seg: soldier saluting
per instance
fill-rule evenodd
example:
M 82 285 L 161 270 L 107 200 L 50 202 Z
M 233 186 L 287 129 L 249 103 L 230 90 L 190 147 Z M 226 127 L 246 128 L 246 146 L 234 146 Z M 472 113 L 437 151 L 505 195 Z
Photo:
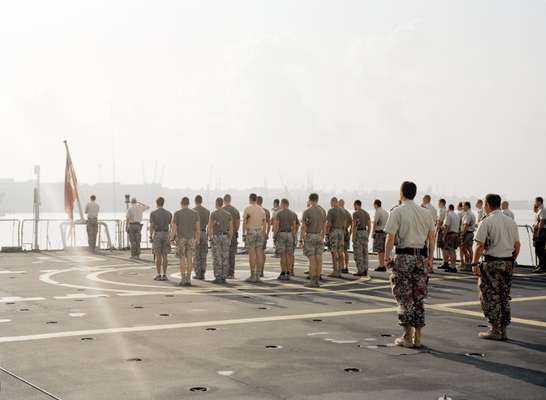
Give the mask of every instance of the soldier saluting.
M 501 197 L 496 194 L 487 194 L 485 201 L 485 209 L 486 215 L 479 226 L 475 238 L 476 243 L 472 266 L 474 274 L 479 277 L 480 300 L 484 314 L 491 324 L 490 330 L 479 334 L 481 338 L 493 340 L 507 340 L 506 327 L 511 322 L 510 293 L 514 262 L 519 255 L 520 245 L 518 229 L 515 221 L 503 214 L 500 209 L 501 203 Z M 484 261 L 480 267 L 478 263 L 483 253 Z
M 392 210 L 388 219 L 385 229 L 387 234 L 385 247 L 386 263 L 391 270 L 390 280 L 393 294 L 399 306 L 398 315 L 400 325 L 404 327 L 404 335 L 395 340 L 395 344 L 404 347 L 420 347 L 421 331 L 425 324 L 424 300 L 427 295 L 428 268 L 432 267 L 435 236 L 435 225 L 430 211 L 419 206 L 413 202 L 417 191 L 415 183 L 406 181 L 402 183 L 400 191 L 401 205 Z M 395 260 L 391 261 L 391 254 L 396 237 L 398 241 Z

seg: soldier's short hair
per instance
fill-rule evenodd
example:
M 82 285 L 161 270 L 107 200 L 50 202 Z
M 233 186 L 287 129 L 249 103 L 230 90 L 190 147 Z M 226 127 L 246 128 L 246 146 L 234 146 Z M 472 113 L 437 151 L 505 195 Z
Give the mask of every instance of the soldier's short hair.
M 463 202 L 462 201 L 458 203 L 458 207 L 461 208 L 463 207 Z
M 535 198 L 536 202 L 537 202 L 541 204 L 545 203 L 544 202 L 543 198 L 539 196 L 537 198 L 536 196 L 536 200 Z
M 471 209 L 471 203 L 469 201 L 465 201 L 467 202 L 464 202 L 464 207 L 469 207 L 467 208 Z
M 91 201 L 95 201 L 96 200 L 96 196 L 95 195 L 91 195 L 90 198 Z
M 337 196 L 336 198 L 335 196 L 331 198 L 330 202 L 333 203 L 337 203 L 338 201 Z
M 249 200 L 252 202 L 256 202 L 257 200 L 257 195 L 255 193 L 251 193 L 249 196 Z
M 429 194 L 425 194 L 427 195 L 424 195 L 423 200 L 429 202 L 431 201 L 431 196 Z
M 196 195 L 194 201 L 197 204 L 202 204 L 203 200 L 202 196 L 200 195 Z
M 378 207 L 381 207 L 382 205 L 382 204 L 381 200 L 377 199 L 375 199 L 373 204 Z
M 478 199 L 477 202 L 477 204 L 483 204 L 483 200 L 482 199 Z
M 289 203 L 289 200 L 285 198 L 284 197 L 281 201 L 281 203 L 287 205 L 288 207 Z M 278 199 L 277 200 L 278 202 Z
M 156 203 L 158 207 L 162 207 L 164 205 L 165 199 L 163 197 L 159 197 L 156 199 Z
M 274 199 L 273 202 L 274 206 L 278 206 L 279 204 L 279 199 Z M 283 199 L 283 200 L 287 200 L 288 201 L 287 199 Z
M 362 203 L 360 200 L 355 200 L 354 203 L 354 205 L 361 207 Z
M 189 198 L 185 196 L 185 198 L 184 196 L 181 200 L 181 204 L 185 206 L 188 205 L 189 205 Z
M 487 194 L 485 198 L 485 203 L 489 205 L 490 208 L 494 210 L 500 208 L 501 202 L 501 196 L 497 194 Z
M 258 205 L 262 205 L 263 203 L 263 197 L 261 196 L 257 196 L 256 201 Z
M 223 206 L 223 199 L 221 197 L 217 197 L 219 198 L 216 198 L 215 202 L 217 207 L 219 207 L 219 208 Z
M 226 202 L 231 202 L 231 195 L 229 194 L 225 194 L 223 198 L 223 201 Z
M 319 198 L 319 195 L 316 193 L 311 193 L 308 198 L 310 200 L 308 201 L 314 202 L 318 202 Z
M 448 208 L 450 211 L 454 211 L 455 208 L 453 204 L 449 204 Z
M 445 207 L 446 203 L 446 200 L 442 198 L 439 200 L 439 203 L 444 205 Z
M 415 197 L 417 192 L 417 188 L 416 184 L 410 181 L 406 181 L 404 182 L 403 182 L 400 189 L 404 197 L 409 200 L 413 200 Z

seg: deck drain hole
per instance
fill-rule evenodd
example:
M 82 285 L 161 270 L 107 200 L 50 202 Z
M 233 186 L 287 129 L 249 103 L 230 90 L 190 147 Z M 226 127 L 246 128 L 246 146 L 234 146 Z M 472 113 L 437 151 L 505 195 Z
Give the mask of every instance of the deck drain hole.
M 267 310 L 270 308 L 266 307 L 258 307 L 259 310 Z
M 132 362 L 140 362 L 143 360 L 140 358 L 130 358 L 125 361 Z
M 216 331 L 217 329 L 213 327 L 208 327 L 210 328 L 206 328 L 206 331 Z
M 465 356 L 472 357 L 478 357 L 482 358 L 485 357 L 485 354 L 481 353 L 471 352 L 469 353 L 465 353 Z
M 25 308 L 18 310 L 24 312 L 26 311 L 29 311 L 29 309 Z
M 205 392 L 209 391 L 209 388 L 202 386 L 198 386 L 194 387 L 190 387 L 188 390 L 191 392 Z
M 91 341 L 95 339 L 92 337 L 83 337 L 79 340 L 84 341 Z
M 170 315 L 171 314 L 165 313 L 160 313 L 159 316 L 164 317 L 166 317 Z
M 4 304 L 10 305 L 13 305 L 17 303 L 14 302 L 8 302 Z
M 345 301 L 345 304 L 353 304 L 353 302 L 351 301 Z
M 47 321 L 46 324 L 56 324 L 59 322 L 57 321 Z
M 382 334 L 379 336 L 384 337 L 392 337 L 392 334 Z
M 322 322 L 322 319 L 312 319 L 312 322 Z
M 378 344 L 375 346 L 380 347 L 389 347 L 387 345 L 383 344 Z
M 82 302 L 85 300 L 81 299 L 76 299 L 74 301 L 78 302 Z
M 268 349 L 282 349 L 283 347 L 279 345 L 266 345 L 265 348 Z
M 344 371 L 348 373 L 359 373 L 361 370 L 359 368 L 349 367 L 350 368 L 345 368 Z
M 141 306 L 135 305 L 137 306 L 133 306 L 134 309 L 142 309 L 145 307 Z
M 164 296 L 166 297 L 174 297 L 174 295 L 170 294 L 166 295 Z
M 478 324 L 477 327 L 483 328 L 487 328 L 490 326 L 483 324 Z

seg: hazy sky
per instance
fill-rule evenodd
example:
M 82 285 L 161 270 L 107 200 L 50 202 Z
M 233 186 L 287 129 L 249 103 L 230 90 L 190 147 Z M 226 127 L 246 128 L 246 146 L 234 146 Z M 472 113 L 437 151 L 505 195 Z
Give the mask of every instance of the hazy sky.
M 138 183 L 155 180 L 171 187 L 231 187 L 305 185 L 310 181 L 323 189 L 394 189 L 405 179 L 413 179 L 422 187 L 446 194 L 480 194 L 495 190 L 515 199 L 546 193 L 546 0 L 393 1 L 241 0 L 66 1 L 3 1 L 0 6 L 0 178 L 31 179 L 33 164 L 41 164 L 43 181 L 63 180 L 65 156 L 62 140 L 68 139 L 80 182 L 112 181 L 114 160 L 116 181 Z

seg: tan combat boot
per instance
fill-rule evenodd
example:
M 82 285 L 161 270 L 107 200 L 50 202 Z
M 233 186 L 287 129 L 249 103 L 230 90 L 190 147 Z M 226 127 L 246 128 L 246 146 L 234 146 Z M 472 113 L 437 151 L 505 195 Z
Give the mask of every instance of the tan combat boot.
M 408 348 L 413 348 L 414 346 L 412 338 L 412 327 L 408 326 L 404 326 L 404 332 L 403 336 L 399 337 L 400 338 L 395 339 L 395 345 Z
M 414 328 L 413 342 L 414 346 L 414 347 L 419 348 L 421 347 L 421 328 Z
M 503 340 L 502 338 L 502 334 L 500 328 L 497 324 L 493 324 L 490 329 L 486 332 L 481 332 L 479 333 L 479 337 L 483 339 L 494 340 Z

